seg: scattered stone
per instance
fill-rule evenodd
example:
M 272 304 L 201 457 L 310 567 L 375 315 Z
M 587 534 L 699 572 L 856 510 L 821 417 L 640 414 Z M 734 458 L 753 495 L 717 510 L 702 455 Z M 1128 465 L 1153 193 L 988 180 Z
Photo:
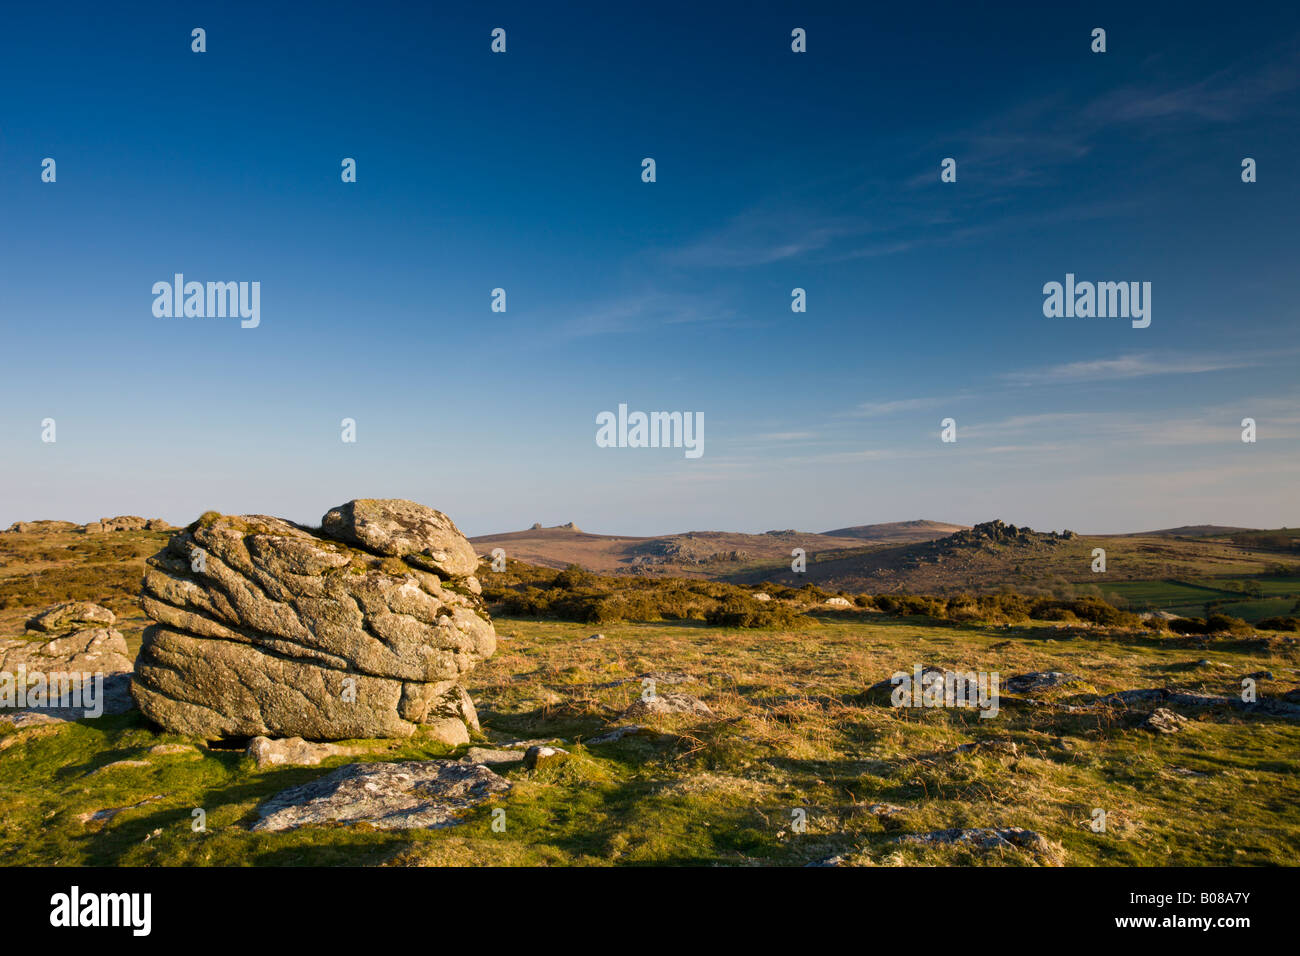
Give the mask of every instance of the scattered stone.
M 461 759 L 463 763 L 489 766 L 518 763 L 524 759 L 524 754 L 517 750 L 471 747 Z
M 1199 691 L 1172 689 L 1141 689 L 1120 692 L 1099 698 L 1099 703 L 1119 705 L 1128 708 L 1140 707 L 1144 705 L 1159 707 L 1180 707 L 1188 709 L 1203 710 L 1216 707 L 1228 707 L 1233 709 L 1291 720 L 1300 720 L 1300 702 L 1292 703 L 1285 694 L 1280 698 L 1262 698 L 1254 702 L 1243 701 L 1238 697 L 1209 694 Z
M 498 744 L 500 749 L 513 750 L 526 750 L 535 746 L 552 746 L 557 745 L 563 742 L 560 738 L 549 738 L 545 739 L 534 739 L 515 741 Z
M 1199 691 L 1169 690 L 1165 698 L 1166 703 L 1194 708 L 1206 708 L 1218 706 L 1235 706 L 1239 701 L 1220 695 L 1209 694 Z
M 764 592 L 757 592 L 750 595 L 753 599 L 761 603 L 771 601 L 771 596 Z
M 588 642 L 602 640 L 606 640 L 605 635 L 601 633 L 597 633 L 590 636 L 584 639 L 584 642 Z
M 1057 671 L 1048 672 L 1032 672 L 1013 676 L 1006 679 L 1003 685 L 1010 692 L 1020 694 L 1039 692 L 1057 687 L 1065 684 L 1083 681 L 1082 677 Z
M 546 766 L 558 765 L 568 760 L 571 755 L 564 749 L 547 746 L 533 746 L 526 751 L 523 758 L 523 764 L 526 769 L 534 770 Z
M 623 718 L 631 718 L 658 715 L 687 715 L 703 717 L 713 717 L 713 711 L 704 702 L 693 696 L 680 693 L 662 695 L 655 694 L 647 700 L 639 698 L 622 714 Z
M 1144 729 L 1161 734 L 1172 734 L 1183 730 L 1189 723 L 1188 719 L 1166 708 L 1161 707 L 1153 711 L 1139 726 Z
M 1274 680 L 1274 675 L 1267 670 L 1263 670 L 1244 675 L 1248 678 L 1258 680 Z
M 259 819 L 251 829 L 260 832 L 278 832 L 304 826 L 365 823 L 382 830 L 447 827 L 458 823 L 463 812 L 510 788 L 510 783 L 486 767 L 441 760 L 353 764 L 338 769 L 312 782 L 285 790 L 265 801 L 258 809 Z
M 1049 841 L 1036 832 L 1018 827 L 999 828 L 953 828 L 919 834 L 911 834 L 900 837 L 900 841 L 929 845 L 947 845 L 964 846 L 983 851 L 1002 850 L 1022 850 L 1030 852 L 1055 865 L 1061 865 L 1064 859 L 1064 849 Z
M 156 744 L 147 751 L 152 755 L 161 756 L 168 756 L 186 754 L 190 754 L 201 757 L 201 752 L 195 747 L 189 744 L 175 743 Z
M 134 697 L 145 715 L 169 731 L 206 739 L 296 736 L 318 741 L 423 735 L 453 746 L 468 743 L 470 731 L 480 729 L 473 703 L 459 682 L 472 667 L 495 651 L 496 636 L 471 573 L 478 558 L 447 516 L 411 502 L 365 500 L 334 508 L 322 519 L 326 530 L 352 543 L 322 537 L 280 519 L 255 515 L 235 517 L 209 513 L 171 538 L 166 547 L 148 560 L 141 605 L 155 624 L 147 628 L 135 666 Z
M 852 607 L 853 602 L 845 598 L 836 596 L 826 599 L 825 605 L 833 607 Z
M 948 671 L 947 669 L 924 664 L 921 668 L 921 681 L 933 680 L 932 675 L 936 675 L 940 678 L 944 678 Z M 896 686 L 891 676 L 869 687 L 868 692 L 891 691 Z M 895 671 L 895 673 L 906 673 L 910 679 L 914 678 L 914 671 L 911 667 Z M 915 638 L 914 642 L 922 642 L 920 638 Z
M 54 733 L 59 729 L 55 721 L 46 721 L 29 723 L 14 721 L 13 726 L 14 732 L 7 734 L 0 739 L 0 752 L 7 750 L 13 746 L 46 737 Z
M 804 867 L 836 867 L 846 865 L 846 858 L 842 855 L 834 855 L 823 859 L 807 863 Z
M 615 742 L 629 736 L 646 733 L 646 729 L 639 725 L 630 724 L 617 727 L 586 741 L 587 745 L 597 745 Z
M 96 822 L 105 823 L 110 821 L 116 816 L 124 811 L 138 808 L 162 799 L 163 795 L 158 794 L 147 797 L 131 805 L 113 808 L 107 808 L 96 811 L 86 812 L 76 815 L 75 819 L 83 825 Z
M 694 680 L 690 675 L 678 672 L 653 672 L 641 675 L 634 680 L 640 681 L 651 680 L 657 685 L 662 684 L 672 686 L 693 681 Z
M 289 765 L 300 766 L 315 766 L 328 757 L 353 754 L 352 748 L 326 743 L 315 743 L 307 741 L 300 737 L 293 737 L 281 739 L 272 739 L 265 736 L 258 736 L 251 741 L 246 752 L 248 756 L 252 758 L 259 769 L 271 766 Z

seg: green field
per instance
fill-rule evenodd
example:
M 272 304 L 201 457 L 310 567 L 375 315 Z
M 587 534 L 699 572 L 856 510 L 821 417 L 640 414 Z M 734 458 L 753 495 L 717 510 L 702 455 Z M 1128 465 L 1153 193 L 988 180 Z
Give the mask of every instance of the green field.
M 1100 588 L 1104 596 L 1118 596 L 1134 611 L 1161 610 L 1187 617 L 1204 617 L 1206 603 L 1215 602 L 1217 611 L 1253 623 L 1268 617 L 1293 615 L 1295 606 L 1300 598 L 1300 578 L 1259 578 L 1202 579 L 1195 581 L 1161 580 L 1116 582 Z M 1257 588 L 1262 596 L 1254 597 L 1242 592 L 1245 587 Z
M 1260 693 L 1276 695 L 1296 686 L 1300 651 L 1286 643 L 1199 642 L 1121 630 L 943 624 L 850 612 L 823 614 L 794 630 L 760 631 L 712 628 L 694 622 L 605 626 L 605 640 L 585 641 L 591 627 L 550 621 L 497 619 L 501 648 L 469 680 L 490 742 L 558 737 L 573 756 L 557 767 L 506 770 L 514 789 L 450 829 L 392 832 L 334 826 L 263 835 L 246 829 L 260 800 L 359 757 L 335 757 L 320 767 L 256 769 L 238 749 L 213 749 L 153 729 L 137 714 L 0 735 L 0 844 L 8 864 L 253 865 L 314 864 L 590 864 L 798 865 L 836 855 L 856 864 L 1291 864 L 1300 841 L 1300 723 L 1226 710 L 1200 712 L 1181 733 L 1161 737 L 1092 702 L 1098 692 L 1172 685 L 1231 694 L 1242 674 L 1268 669 Z M 1080 677 L 1031 708 L 1005 703 L 992 720 L 967 711 L 898 709 L 866 687 L 920 662 L 1002 673 L 1057 669 Z M 582 742 L 617 724 L 648 673 L 675 674 L 671 690 L 696 695 L 714 709 L 715 718 L 650 717 L 647 734 L 591 747 Z M 989 852 L 910 843 L 902 837 L 955 827 L 1027 827 L 1046 838 L 1047 853 Z M 370 759 L 426 758 L 460 753 L 410 741 L 364 741 Z M 207 831 L 196 834 L 190 825 L 196 807 L 207 813 Z M 506 832 L 491 828 L 491 808 L 506 809 Z M 1089 827 L 1095 808 L 1107 811 L 1106 833 Z M 180 752 L 151 753 L 159 743 L 194 745 Z M 791 828 L 796 809 L 807 812 L 806 831 Z M 109 820 L 87 815 L 122 808 Z

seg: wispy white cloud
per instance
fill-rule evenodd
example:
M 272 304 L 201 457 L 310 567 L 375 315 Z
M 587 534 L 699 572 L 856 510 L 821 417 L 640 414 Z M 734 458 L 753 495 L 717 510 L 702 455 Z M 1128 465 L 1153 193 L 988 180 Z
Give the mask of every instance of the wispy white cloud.
M 1170 355 L 1149 353 L 1121 355 L 1113 358 L 1083 360 L 1040 368 L 1005 373 L 1000 377 L 1006 382 L 1016 385 L 1061 384 L 1131 379 L 1160 375 L 1195 374 L 1255 367 L 1267 363 L 1268 356 L 1256 355 L 1221 356 L 1199 355 Z
M 561 334 L 572 338 L 615 333 L 635 332 L 668 325 L 691 324 L 722 324 L 735 322 L 735 310 L 710 298 L 689 294 L 652 292 L 633 293 L 599 302 L 563 321 L 558 328 Z
M 1082 112 L 1085 119 L 1099 126 L 1120 122 L 1144 123 L 1164 119 L 1184 119 L 1206 122 L 1235 122 L 1279 97 L 1293 95 L 1300 86 L 1300 43 L 1293 37 L 1279 49 L 1254 59 L 1248 63 L 1232 65 L 1194 83 L 1162 88 L 1153 85 L 1124 87 L 1097 99 Z
M 935 396 L 873 402 L 865 402 L 858 405 L 849 414 L 855 417 L 874 418 L 882 418 L 922 409 L 935 407 L 947 402 L 955 401 L 950 397 Z
M 770 204 L 745 211 L 718 228 L 683 246 L 666 253 L 665 258 L 670 265 L 699 268 L 741 268 L 768 265 L 822 251 L 846 236 L 859 235 L 872 231 L 865 222 L 846 217 L 824 215 L 795 201 L 786 207 L 777 207 Z

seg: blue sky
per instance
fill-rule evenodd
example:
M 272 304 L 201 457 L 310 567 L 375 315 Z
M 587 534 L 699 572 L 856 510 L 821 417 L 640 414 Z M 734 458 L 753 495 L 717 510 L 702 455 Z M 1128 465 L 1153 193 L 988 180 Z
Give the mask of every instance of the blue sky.
M 825 528 L 922 517 L 1107 532 L 1206 522 L 1272 527 L 1300 524 L 1300 347 L 1296 224 L 1300 207 L 1300 9 L 1243 5 L 1226 18 L 1185 5 L 883 8 L 739 4 L 702 14 L 694 5 L 495 5 L 461 11 L 388 4 L 273 5 L 223 3 L 10 10 L 0 47 L 0 522 L 138 513 L 184 523 L 208 509 L 311 520 L 350 497 L 409 497 L 445 510 L 471 535 L 567 521 L 604 533 Z M 703 412 L 706 451 L 693 461 L 674 449 L 597 448 L 595 416 L 618 407 Z M 1152 282 L 1152 323 L 1043 317 L 1043 283 L 1078 279 Z M 262 322 L 153 316 L 151 286 L 179 271 L 192 281 L 260 281 Z M 808 53 L 790 52 L 792 28 L 807 29 Z M 957 159 L 957 182 L 940 183 L 940 160 Z M 1240 441 L 1241 418 L 1257 419 L 1258 442 Z M 357 159 L 358 182 L 340 182 L 342 158 Z M 808 312 L 790 312 L 792 288 L 807 289 Z M 490 53 L 492 28 L 507 30 L 507 53 Z M 1092 28 L 1107 29 L 1107 53 L 1090 52 Z M 191 53 L 191 28 L 207 30 L 207 53 Z M 1242 157 L 1258 161 L 1258 182 L 1241 182 Z M 957 420 L 957 442 L 939 442 L 944 417 Z M 340 441 L 342 418 L 357 420 L 357 442 Z M 657 182 L 641 182 L 642 158 L 656 158 Z M 42 158 L 57 160 L 57 182 L 41 182 Z M 507 312 L 489 311 L 495 287 L 507 289 Z M 41 442 L 42 419 L 56 419 L 57 442 Z

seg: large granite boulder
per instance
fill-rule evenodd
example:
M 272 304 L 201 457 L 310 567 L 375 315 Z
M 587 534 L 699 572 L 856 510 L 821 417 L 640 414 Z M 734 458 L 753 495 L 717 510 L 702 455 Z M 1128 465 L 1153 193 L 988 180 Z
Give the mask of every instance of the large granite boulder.
M 172 537 L 167 546 L 148 560 L 140 603 L 155 624 L 145 630 L 132 692 L 145 715 L 169 730 L 203 738 L 296 736 L 315 741 L 426 734 L 449 744 L 465 743 L 478 724 L 472 701 L 459 682 L 476 663 L 494 653 L 496 635 L 479 594 L 472 547 L 444 514 L 408 501 L 354 501 L 328 512 L 320 533 L 269 516 L 208 514 Z

